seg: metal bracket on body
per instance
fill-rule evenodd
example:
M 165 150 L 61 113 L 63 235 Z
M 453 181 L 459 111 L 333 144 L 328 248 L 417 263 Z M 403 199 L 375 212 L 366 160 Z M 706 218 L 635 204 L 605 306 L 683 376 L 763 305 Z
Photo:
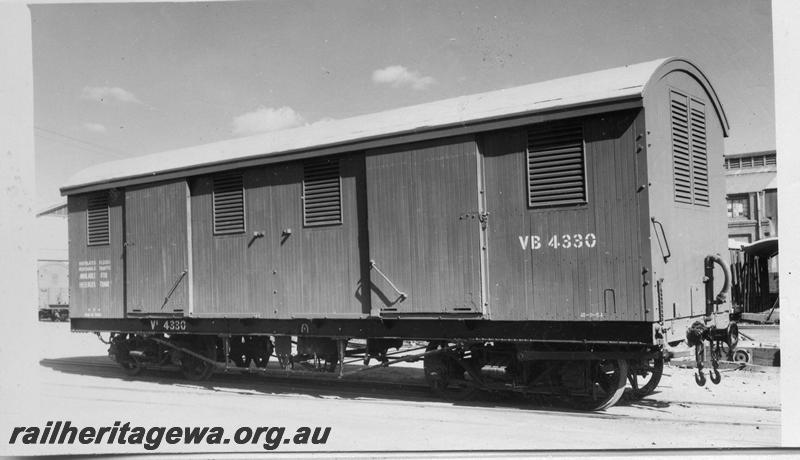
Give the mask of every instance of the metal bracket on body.
M 177 288 L 180 283 L 187 274 L 189 270 L 183 270 L 176 281 L 168 293 L 165 297 L 164 301 L 161 307 L 161 311 L 166 306 L 170 298 Z
M 400 301 L 402 301 L 408 298 L 407 294 L 404 292 L 399 290 L 394 284 L 377 266 L 374 260 L 370 260 L 370 270 L 374 270 L 385 279 L 385 280 L 397 293 L 399 297 Z
M 458 220 L 474 219 L 478 219 L 484 231 L 487 227 L 490 213 L 488 212 L 470 212 L 459 215 Z

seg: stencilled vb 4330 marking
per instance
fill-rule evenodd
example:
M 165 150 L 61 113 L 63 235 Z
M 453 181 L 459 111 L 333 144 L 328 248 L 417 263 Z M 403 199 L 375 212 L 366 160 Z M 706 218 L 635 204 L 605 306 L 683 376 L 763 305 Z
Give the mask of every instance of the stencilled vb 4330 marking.
M 560 249 L 566 249 L 595 248 L 597 241 L 595 233 L 587 233 L 583 234 L 577 233 L 575 234 L 561 234 L 551 235 L 544 238 L 539 235 L 522 235 L 518 236 L 520 245 L 523 250 L 537 250 L 545 248 Z

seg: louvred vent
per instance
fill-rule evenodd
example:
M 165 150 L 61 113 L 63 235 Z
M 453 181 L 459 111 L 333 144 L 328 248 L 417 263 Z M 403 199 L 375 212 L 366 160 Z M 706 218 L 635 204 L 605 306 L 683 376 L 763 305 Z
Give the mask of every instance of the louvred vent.
M 243 183 L 243 178 L 241 174 L 226 174 L 217 176 L 213 178 L 213 222 L 215 234 L 230 234 L 241 233 L 245 231 L 244 192 Z
M 708 171 L 706 130 L 705 107 L 703 103 L 694 99 L 690 99 L 691 142 L 692 148 L 693 184 L 694 204 L 709 206 Z
M 108 245 L 110 241 L 110 220 L 109 197 L 107 192 L 102 192 L 89 197 L 87 211 L 87 241 L 88 245 Z
M 688 203 L 692 203 L 692 199 L 690 151 L 690 143 L 688 105 L 688 98 L 672 91 L 670 104 L 671 108 L 672 141 L 673 151 L 674 196 L 676 202 Z
M 587 202 L 586 188 L 583 131 L 582 124 L 567 124 L 532 127 L 528 132 L 527 164 L 528 180 L 528 201 L 530 207 L 582 204 Z
M 341 184 L 338 160 L 321 160 L 305 161 L 304 166 L 303 193 L 304 213 L 304 226 L 336 225 L 342 223 Z
M 673 91 L 670 94 L 670 104 L 673 158 L 674 196 L 676 202 L 708 206 L 709 202 L 708 171 L 707 141 L 706 130 L 705 106 L 701 101 Z

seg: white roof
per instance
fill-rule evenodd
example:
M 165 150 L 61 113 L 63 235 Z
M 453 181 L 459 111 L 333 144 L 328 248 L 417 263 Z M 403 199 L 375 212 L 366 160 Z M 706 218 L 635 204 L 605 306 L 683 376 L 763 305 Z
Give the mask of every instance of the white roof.
M 189 168 L 294 152 L 405 133 L 412 133 L 540 112 L 556 108 L 619 100 L 643 95 L 647 84 L 661 66 L 674 65 L 687 66 L 700 73 L 693 65 L 682 59 L 667 58 L 511 88 L 455 98 L 344 119 L 314 123 L 306 126 L 152 154 L 95 165 L 72 176 L 62 188 L 62 192 L 83 186 L 157 174 Z

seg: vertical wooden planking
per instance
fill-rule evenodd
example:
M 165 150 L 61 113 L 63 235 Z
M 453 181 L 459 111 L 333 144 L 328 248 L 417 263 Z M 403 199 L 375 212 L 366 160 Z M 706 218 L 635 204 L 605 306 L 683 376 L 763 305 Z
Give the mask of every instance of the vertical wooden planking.
M 353 311 L 342 293 L 351 291 L 348 262 L 346 256 L 348 248 L 342 246 L 344 242 L 339 229 L 333 228 L 304 228 L 301 235 L 303 253 L 302 262 L 303 282 L 302 286 L 303 300 L 302 304 L 292 309 L 292 313 L 306 313 L 314 315 L 331 314 L 342 314 Z
M 245 203 L 245 232 L 214 235 L 212 196 L 213 176 L 204 176 L 192 179 L 192 211 L 196 309 L 198 315 L 204 316 L 222 313 L 245 316 L 267 316 L 270 307 L 271 279 L 268 275 L 267 260 L 271 252 L 264 247 L 271 238 L 268 229 L 264 227 L 265 216 L 270 212 L 264 168 L 252 168 L 242 172 Z M 256 237 L 254 232 L 264 233 L 264 237 Z
M 525 163 L 526 129 L 485 134 L 483 142 L 486 168 L 487 209 L 491 214 L 489 229 L 489 275 L 493 319 L 588 320 L 640 320 L 641 305 L 640 286 L 637 281 L 641 260 L 638 235 L 640 222 L 636 195 L 635 138 L 633 123 L 637 112 L 628 111 L 587 118 L 584 123 L 587 205 L 557 206 L 546 208 L 529 208 L 525 197 Z M 577 235 L 584 236 L 592 233 L 596 238 L 594 247 L 568 248 L 563 244 L 573 245 Z M 531 251 L 530 240 L 535 236 L 539 238 L 539 248 Z M 548 245 L 554 236 L 558 239 L 559 249 Z M 527 249 L 522 249 L 526 235 L 528 239 Z
M 194 308 L 193 315 L 203 315 L 213 312 L 213 295 L 214 277 L 213 273 L 214 261 L 211 237 L 213 226 L 211 209 L 212 205 L 211 198 L 212 182 L 209 176 L 189 178 L 189 184 L 191 199 L 192 248 L 193 252 L 192 257 L 193 286 Z
M 362 314 L 372 315 L 376 313 L 372 306 L 372 299 L 370 287 L 370 268 L 369 264 L 370 256 L 368 221 L 368 207 L 366 161 L 366 154 L 362 152 L 353 160 L 359 162 L 354 175 L 355 181 L 354 185 L 357 232 L 357 262 L 360 268 L 356 296 L 362 307 Z
M 370 273 L 370 289 L 374 315 L 382 311 L 413 311 L 417 297 L 412 280 L 412 267 L 410 261 L 412 257 L 412 244 L 416 235 L 412 234 L 412 205 L 410 194 L 415 186 L 415 181 L 412 172 L 412 159 L 410 155 L 399 153 L 395 150 L 367 151 L 366 162 L 366 179 L 370 259 L 377 265 Z M 408 298 L 402 299 L 382 276 L 378 274 L 378 269 L 399 289 L 407 294 Z
M 186 282 L 187 282 L 188 298 L 188 307 L 185 313 L 193 314 L 194 310 L 194 306 L 193 257 L 192 234 L 191 201 L 191 194 L 188 181 L 185 184 L 185 205 L 186 209 L 187 253 L 187 266 L 188 270 Z
M 364 154 L 355 154 L 333 158 L 339 161 L 339 170 L 341 175 L 342 223 L 338 224 L 314 227 L 303 227 L 302 232 L 303 303 L 291 311 L 300 314 L 357 316 L 369 311 L 368 300 L 360 293 L 362 270 L 359 243 L 359 225 L 364 216 L 360 214 L 358 206 L 359 180 L 364 170 Z
M 126 313 L 159 313 L 188 312 L 188 281 L 185 276 L 188 272 L 186 186 L 184 179 L 127 189 L 125 193 L 126 287 Z
M 641 320 L 641 285 L 638 278 L 641 270 L 641 252 L 639 245 L 640 222 L 637 193 L 638 187 L 636 164 L 636 130 L 634 124 L 637 114 L 633 112 L 619 112 L 586 121 L 591 136 L 587 139 L 587 150 L 590 154 L 592 167 L 598 170 L 593 176 L 598 185 L 595 189 L 597 204 L 592 210 L 596 214 L 598 245 L 600 251 L 598 284 L 592 283 L 597 290 L 595 300 L 589 302 L 593 307 L 587 314 L 603 312 L 603 318 L 623 320 Z M 613 289 L 613 295 L 605 296 L 609 289 Z M 609 298 L 614 300 L 609 305 Z M 605 272 L 610 276 L 604 277 Z
M 124 291 L 125 277 L 123 240 L 124 236 L 123 210 L 124 200 L 121 191 L 115 189 L 97 193 L 109 193 L 109 244 L 87 246 L 87 220 L 86 216 L 89 194 L 74 195 L 68 196 L 69 277 L 70 303 L 70 316 L 76 318 L 87 317 L 120 318 L 124 317 Z
M 460 137 L 368 152 L 367 165 L 370 252 L 378 267 L 398 288 L 410 296 L 401 302 L 398 294 L 382 276 L 374 271 L 371 275 L 373 290 L 372 302 L 386 311 L 398 311 L 404 313 L 469 313 L 481 311 L 480 248 L 477 177 L 477 145 L 472 137 Z
M 235 314 L 250 314 L 254 313 L 249 302 L 249 292 L 247 245 L 251 236 L 247 234 L 241 235 L 224 235 L 215 236 L 212 243 L 214 250 L 214 259 L 212 270 L 214 280 L 213 301 L 216 312 L 227 312 Z
M 240 268 L 246 281 L 247 296 L 243 298 L 237 312 L 244 316 L 274 317 L 276 277 L 274 264 L 275 260 L 273 248 L 277 237 L 274 232 L 270 190 L 270 168 L 257 167 L 244 170 L 243 181 L 245 192 L 246 233 L 238 240 L 238 245 L 233 250 L 237 251 L 241 260 Z M 220 285 L 220 291 L 224 292 L 225 288 Z M 224 251 L 219 255 L 224 257 Z M 277 291 L 282 294 L 282 290 Z
M 342 310 L 347 314 L 369 314 L 371 310 L 371 300 L 366 286 L 369 286 L 368 255 L 368 245 L 365 185 L 366 176 L 365 153 L 360 153 L 342 157 L 342 193 L 346 200 L 343 204 L 343 229 L 341 234 L 344 240 L 343 249 L 347 252 L 343 260 L 347 260 L 348 276 L 348 289 L 344 291 L 343 305 L 347 308 Z
M 369 312 L 368 301 L 360 291 L 363 267 L 359 239 L 364 237 L 358 226 L 364 226 L 363 198 L 358 197 L 358 189 L 363 183 L 363 155 L 340 156 L 342 176 L 342 224 L 307 227 L 303 225 L 302 197 L 303 163 L 294 162 L 244 170 L 246 229 L 244 233 L 229 235 L 214 235 L 211 219 L 211 176 L 203 176 L 194 180 L 193 195 L 193 216 L 197 295 L 208 296 L 202 301 L 197 301 L 199 315 L 228 314 L 277 318 L 308 315 L 315 316 L 356 316 Z
M 262 227 L 266 229 L 263 253 L 265 264 L 264 275 L 268 280 L 269 289 L 264 294 L 266 302 L 270 309 L 269 313 L 270 317 L 288 318 L 295 309 L 299 309 L 303 303 L 303 286 L 306 280 L 303 268 L 303 225 L 301 196 L 302 192 L 302 165 L 297 162 L 266 167 L 263 173 L 265 187 L 263 187 L 265 209 L 258 219 L 263 222 Z
M 484 171 L 486 195 L 486 208 L 489 213 L 489 224 L 487 228 L 488 250 L 489 308 L 493 319 L 502 318 L 511 320 L 542 319 L 535 311 L 528 311 L 535 287 L 531 282 L 533 266 L 530 236 L 532 232 L 527 214 L 525 169 L 520 167 L 519 158 L 525 154 L 527 136 L 523 129 L 488 133 L 482 137 L 482 153 L 484 157 Z

